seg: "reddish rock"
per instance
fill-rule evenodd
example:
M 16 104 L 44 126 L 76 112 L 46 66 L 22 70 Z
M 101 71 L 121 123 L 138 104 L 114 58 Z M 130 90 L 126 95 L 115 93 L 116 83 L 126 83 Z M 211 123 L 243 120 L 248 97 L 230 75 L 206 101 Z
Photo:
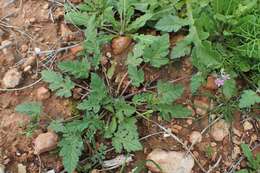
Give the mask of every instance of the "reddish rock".
M 48 89 L 44 87 L 41 87 L 37 89 L 36 97 L 38 101 L 39 99 L 40 101 L 48 99 L 50 96 L 51 95 L 49 90 Z
M 83 46 L 81 45 L 80 45 L 70 48 L 70 50 L 73 55 L 78 55 L 76 54 L 84 50 Z
M 24 44 L 20 47 L 21 53 L 26 53 L 28 50 L 28 45 Z
M 48 133 L 43 133 L 39 135 L 38 136 L 35 140 L 34 145 L 34 154 L 38 154 L 37 155 L 45 152 L 50 151 L 56 148 L 58 143 L 58 135 L 52 132 L 46 132 Z
M 112 40 L 112 49 L 114 54 L 117 55 L 121 54 L 122 53 L 128 48 L 132 41 L 132 39 L 128 37 L 124 36 L 120 36 L 122 37 L 117 37 Z
M 3 78 L 2 83 L 3 84 L 5 88 L 14 88 L 18 85 L 19 85 L 22 78 L 22 73 L 15 68 L 8 70 L 5 74 Z
M 216 85 L 215 80 L 216 78 L 213 76 L 208 76 L 206 85 L 205 86 L 206 89 L 210 90 L 214 90 L 218 89 L 218 86 Z

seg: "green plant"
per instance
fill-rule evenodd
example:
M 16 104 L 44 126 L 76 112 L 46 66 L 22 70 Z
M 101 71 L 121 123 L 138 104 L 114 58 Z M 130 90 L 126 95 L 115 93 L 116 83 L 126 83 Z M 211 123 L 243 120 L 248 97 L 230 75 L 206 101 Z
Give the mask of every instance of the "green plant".
M 259 56 L 259 4 L 256 0 L 252 1 L 246 0 L 237 1 L 229 0 L 202 1 L 188 0 L 153 0 L 149 1 L 141 0 L 86 0 L 76 7 L 70 4 L 65 5 L 66 14 L 65 19 L 83 30 L 85 35 L 83 57 L 78 60 L 59 62 L 55 70 L 42 70 L 42 79 L 49 84 L 49 88 L 58 96 L 68 98 L 72 96 L 72 91 L 78 81 L 83 79 L 89 83 L 90 90 L 86 98 L 77 104 L 77 108 L 80 112 L 78 119 L 70 122 L 53 121 L 49 127 L 62 136 L 59 144 L 60 152 L 66 171 L 70 173 L 77 168 L 85 171 L 94 166 L 100 165 L 105 154 L 104 147 L 96 150 L 96 138 L 98 134 L 99 142 L 110 141 L 117 154 L 124 151 L 128 153 L 142 149 L 142 145 L 139 139 L 137 121 L 144 116 L 159 115 L 164 120 L 169 121 L 174 118 L 184 118 L 190 115 L 191 111 L 182 105 L 175 102 L 184 94 L 184 87 L 179 84 L 173 84 L 164 80 L 150 82 L 145 80 L 144 65 L 157 70 L 179 60 L 184 56 L 191 55 L 193 64 L 197 71 L 191 78 L 190 90 L 193 95 L 198 91 L 201 85 L 205 83 L 205 79 L 209 73 L 221 74 L 216 78 L 220 80 L 219 89 L 222 93 L 216 99 L 220 104 L 226 104 L 216 109 L 216 113 L 223 114 L 227 118 L 231 117 L 236 109 L 250 108 L 260 102 L 260 98 L 255 90 L 260 87 L 259 68 L 260 64 L 258 54 Z M 115 71 L 116 64 L 109 59 L 111 67 L 107 72 L 105 81 L 101 75 L 104 71 L 100 67 L 103 45 L 120 36 L 130 37 L 134 44 L 129 51 L 126 59 L 122 58 L 122 64 L 129 79 L 129 86 L 139 91 L 130 97 L 119 96 L 118 91 L 113 85 L 107 86 Z M 81 155 L 85 155 L 85 142 L 94 151 L 90 157 L 91 161 L 87 166 L 78 165 Z M 236 82 L 237 77 L 245 78 L 249 84 L 242 93 L 239 102 L 237 98 L 241 95 Z M 177 41 L 176 46 L 172 48 L 171 43 L 171 32 L 184 34 L 184 39 Z M 153 29 L 157 31 L 155 35 L 146 34 L 145 28 Z M 208 147 L 205 152 L 209 158 L 212 150 Z
M 254 173 L 259 171 L 260 169 L 260 155 L 259 153 L 254 157 L 252 152 L 247 144 L 241 144 L 241 147 L 244 154 L 248 162 L 248 167 L 247 169 L 243 169 L 236 172 L 237 173 Z
M 27 126 L 26 133 L 27 136 L 31 136 L 34 130 L 38 128 L 38 123 L 40 119 L 40 116 L 42 112 L 42 107 L 41 103 L 37 102 L 26 102 L 28 103 L 23 103 L 17 106 L 16 105 L 15 111 L 30 116 L 31 119 L 29 125 Z

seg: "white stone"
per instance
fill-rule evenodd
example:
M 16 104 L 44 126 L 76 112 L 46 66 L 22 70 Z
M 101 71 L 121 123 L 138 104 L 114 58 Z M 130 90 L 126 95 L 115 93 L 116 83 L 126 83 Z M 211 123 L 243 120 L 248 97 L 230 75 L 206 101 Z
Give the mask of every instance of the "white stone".
M 22 76 L 21 72 L 20 72 L 15 68 L 8 70 L 5 74 L 3 78 L 2 82 L 5 88 L 13 88 L 20 84 L 21 78 L 22 80 Z
M 202 141 L 202 137 L 201 133 L 197 131 L 193 131 L 190 135 L 189 141 L 193 144 L 196 144 L 201 142 Z
M 26 166 L 22 165 L 24 164 L 19 164 L 17 165 L 18 171 L 18 173 L 26 173 Z
M 1 164 L 0 165 L 0 173 L 5 173 L 5 166 Z
M 220 120 L 213 125 L 210 132 L 212 137 L 213 137 L 215 141 L 222 141 L 229 133 L 229 127 L 230 127 L 228 123 L 226 122 L 224 122 L 226 121 L 222 119 Z
M 190 156 L 192 155 L 187 154 L 184 152 L 174 151 L 170 151 L 168 152 L 161 149 L 155 149 L 147 156 L 147 160 L 152 160 L 158 164 L 164 173 L 191 173 L 194 165 L 194 159 Z M 160 171 L 153 163 L 149 162 L 147 162 L 146 165 L 150 171 L 157 173 L 161 172 Z
M 247 131 L 253 129 L 253 125 L 248 121 L 246 121 L 243 123 L 243 127 L 245 131 Z

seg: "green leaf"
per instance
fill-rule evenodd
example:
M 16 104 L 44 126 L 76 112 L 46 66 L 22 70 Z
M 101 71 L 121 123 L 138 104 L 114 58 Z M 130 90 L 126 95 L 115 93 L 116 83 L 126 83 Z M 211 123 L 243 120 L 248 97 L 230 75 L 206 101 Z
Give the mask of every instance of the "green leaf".
M 53 131 L 57 133 L 61 132 L 65 132 L 66 130 L 64 125 L 59 121 L 53 120 L 55 121 L 52 121 L 50 125 L 47 127 L 49 128 L 53 130 Z
M 91 75 L 91 81 L 90 86 L 91 90 L 89 95 L 87 99 L 83 100 L 77 107 L 78 109 L 83 110 L 87 110 L 91 111 L 92 110 L 97 113 L 99 111 L 100 107 L 101 106 L 103 101 L 107 98 L 107 89 L 103 81 L 97 74 L 93 73 Z
M 131 116 L 136 112 L 136 108 L 128 104 L 122 99 L 117 99 L 116 101 L 115 99 L 114 106 L 116 110 L 116 113 L 115 114 L 119 121 L 119 122 L 123 121 L 126 117 L 130 117 Z
M 244 169 L 237 171 L 235 172 L 237 173 L 249 173 L 248 170 Z
M 162 103 L 170 104 L 182 96 L 184 90 L 182 85 L 174 85 L 168 82 L 164 82 L 160 81 L 157 84 L 158 96 L 159 102 Z
M 196 73 L 198 74 L 192 76 L 191 81 L 190 88 L 191 86 L 191 93 L 194 94 L 205 81 L 204 76 L 203 78 L 202 73 L 198 72 L 200 73 Z
M 134 32 L 136 31 L 145 25 L 148 20 L 152 18 L 153 15 L 148 13 L 146 14 L 145 14 L 139 17 L 134 21 L 125 29 L 128 29 L 126 30 L 130 32 Z
M 167 34 L 165 34 L 159 37 L 151 44 L 144 49 L 144 52 L 143 57 L 145 62 L 149 62 L 152 66 L 158 68 L 162 66 L 163 65 L 167 64 L 169 61 L 169 59 L 167 57 L 169 50 L 168 50 L 170 45 L 169 40 L 169 35 Z
M 40 116 L 42 111 L 42 104 L 38 102 L 29 102 L 27 103 L 23 103 L 17 106 L 16 105 L 15 111 L 21 113 L 26 114 L 32 117 L 35 116 Z
M 253 163 L 254 162 L 254 158 L 252 153 L 248 145 L 246 144 L 241 144 L 241 147 L 244 154 L 247 159 L 250 163 Z
M 155 26 L 156 29 L 161 31 L 170 32 L 176 32 L 182 28 L 184 26 L 185 26 L 189 24 L 187 20 L 188 19 L 183 19 L 177 16 L 169 15 L 167 16 L 165 16 L 158 21 Z
M 153 101 L 155 96 L 153 94 L 149 93 L 140 93 L 142 94 L 138 94 L 134 96 L 132 100 L 133 104 L 137 105 L 141 105 L 147 102 L 148 104 L 152 104 Z
M 74 87 L 74 83 L 68 78 L 70 77 L 63 78 L 61 74 L 56 72 L 47 70 L 44 70 L 40 73 L 42 74 L 42 78 L 45 82 L 49 83 L 49 87 L 52 91 L 56 91 L 56 95 L 62 97 L 66 97 L 66 98 L 71 96 L 72 95 L 71 91 Z
M 132 82 L 132 85 L 136 87 L 139 87 L 141 83 L 142 84 L 144 81 L 144 73 L 142 69 L 139 69 L 138 71 L 137 67 L 130 65 L 128 65 L 128 74 Z
M 83 61 L 73 60 L 75 61 L 68 60 L 61 62 L 58 65 L 59 69 L 60 69 L 64 72 L 66 72 L 73 75 L 77 78 L 85 79 L 88 78 L 89 75 L 90 65 L 87 59 L 85 58 L 81 60 Z
M 136 119 L 132 117 L 132 118 L 125 119 L 124 121 L 119 124 L 117 132 L 115 133 L 113 138 L 112 139 L 112 144 L 115 149 L 117 153 L 119 153 L 124 149 L 128 152 L 137 151 L 142 149 L 142 145 L 139 141 L 139 140 L 136 123 L 137 120 Z
M 158 104 L 156 107 L 163 119 L 169 121 L 173 118 L 186 118 L 190 116 L 191 115 L 191 111 L 187 108 L 182 106 L 183 105 L 178 105 L 162 104 Z
M 226 80 L 223 87 L 223 93 L 228 99 L 235 95 L 237 90 L 236 87 L 236 81 L 233 79 L 228 79 L 230 80 Z
M 68 173 L 73 173 L 77 165 L 83 149 L 84 148 L 82 139 L 80 135 L 72 134 L 68 134 L 64 136 L 63 136 L 62 140 L 59 142 L 59 146 L 61 149 L 59 153 L 59 154 L 62 158 L 65 169 Z
M 251 90 L 244 90 L 239 101 L 239 107 L 242 108 L 249 108 L 253 105 L 257 103 L 260 103 L 260 96 L 257 96 L 259 95 L 255 92 Z

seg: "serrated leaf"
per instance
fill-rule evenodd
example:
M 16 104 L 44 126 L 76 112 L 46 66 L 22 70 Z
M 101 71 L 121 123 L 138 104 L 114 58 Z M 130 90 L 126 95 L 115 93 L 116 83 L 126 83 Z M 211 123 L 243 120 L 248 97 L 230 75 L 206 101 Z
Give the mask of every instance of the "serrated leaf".
M 239 107 L 242 108 L 249 108 L 255 104 L 258 103 L 260 103 L 260 96 L 257 96 L 259 95 L 255 92 L 251 90 L 244 90 L 239 101 Z
M 186 118 L 190 116 L 191 115 L 191 111 L 187 108 L 182 106 L 183 105 L 179 105 L 163 104 L 158 104 L 156 107 L 159 112 L 160 112 L 160 116 L 165 120 L 169 121 L 173 118 Z
M 132 117 L 132 118 L 125 119 L 124 121 L 119 124 L 117 132 L 115 133 L 113 138 L 112 139 L 112 144 L 115 149 L 117 153 L 119 153 L 124 149 L 128 152 L 137 151 L 142 149 L 142 146 L 139 140 L 136 123 L 137 120 L 136 119 Z
M 185 26 L 189 24 L 187 19 L 183 19 L 177 16 L 169 15 L 167 16 L 165 16 L 158 21 L 155 26 L 156 29 L 161 31 L 170 32 L 176 32 L 182 28 L 184 26 Z
M 191 51 L 191 45 L 193 37 L 190 33 L 189 35 L 184 38 L 184 39 L 177 42 L 175 46 L 174 48 L 173 46 L 171 53 L 171 57 L 172 59 L 176 59 L 182 57 L 186 55 L 189 55 Z
M 38 102 L 26 102 L 28 103 L 23 103 L 17 106 L 16 105 L 15 111 L 21 113 L 26 114 L 32 117 L 35 116 L 40 116 L 42 111 L 42 104 Z
M 168 57 L 167 56 L 169 52 L 169 50 L 168 50 L 170 45 L 169 40 L 169 35 L 167 34 L 165 34 L 159 37 L 151 44 L 144 49 L 144 52 L 143 57 L 145 62 L 149 62 L 152 66 L 158 68 L 162 66 L 163 65 L 167 64 L 169 61 Z
M 119 100 L 115 100 L 114 105 L 116 112 L 115 114 L 119 121 L 119 122 L 123 121 L 126 117 L 130 117 L 131 116 L 136 112 L 136 108 L 128 104 L 122 99 L 117 99 Z
M 202 77 L 202 73 L 197 73 L 197 74 L 192 76 L 191 81 L 190 88 L 191 86 L 191 93 L 194 94 L 204 82 L 205 80 L 203 76 Z
M 134 96 L 132 100 L 133 104 L 138 105 L 142 105 L 142 104 L 147 102 L 148 104 L 152 104 L 153 100 L 155 96 L 153 94 L 149 93 L 140 93 L 142 94 L 138 94 Z
M 90 64 L 86 58 L 85 58 L 81 60 L 83 61 L 73 60 L 75 61 L 69 60 L 63 61 L 58 64 L 58 68 L 62 70 L 64 72 L 71 74 L 77 78 L 85 79 L 89 77 Z
M 162 103 L 170 104 L 179 98 L 180 98 L 183 93 L 184 90 L 182 85 L 174 85 L 170 83 L 166 82 L 159 81 L 157 84 L 158 96 L 159 102 Z
M 230 80 L 226 80 L 223 87 L 223 94 L 226 96 L 224 97 L 230 98 L 235 95 L 237 90 L 236 87 L 236 81 L 233 79 L 228 79 Z
M 53 121 L 52 121 L 50 125 L 47 127 L 49 128 L 53 130 L 53 131 L 57 133 L 64 132 L 65 132 L 65 126 L 59 121 L 55 121 L 57 120 Z
M 130 32 L 134 32 L 136 31 L 145 25 L 148 20 L 152 18 L 153 15 L 148 13 L 146 14 L 145 14 L 139 17 L 134 21 L 125 29 L 128 29 L 126 30 Z
M 68 173 L 73 173 L 77 165 L 83 149 L 84 148 L 82 139 L 80 135 L 72 134 L 67 134 L 67 135 L 63 137 L 61 141 L 59 142 L 59 146 L 61 149 L 59 153 L 59 154 L 62 158 L 65 169 Z
M 44 70 L 41 72 L 43 80 L 48 83 L 49 83 L 49 87 L 52 91 L 56 91 L 56 95 L 62 97 L 70 97 L 72 95 L 71 91 L 74 87 L 74 83 L 71 81 L 69 77 L 67 77 L 63 78 L 61 74 L 56 72 L 47 70 Z
M 143 73 L 142 69 L 139 69 L 138 71 L 137 67 L 136 67 L 132 65 L 128 65 L 128 73 L 130 80 L 131 78 L 132 84 L 133 86 L 138 87 L 144 82 L 144 71 Z
M 93 73 L 91 75 L 91 81 L 90 86 L 91 90 L 89 95 L 87 99 L 83 100 L 77 107 L 78 109 L 83 110 L 87 110 L 91 111 L 92 110 L 97 113 L 99 111 L 100 107 L 100 106 L 104 100 L 107 96 L 107 89 L 104 83 L 104 82 L 97 74 Z

